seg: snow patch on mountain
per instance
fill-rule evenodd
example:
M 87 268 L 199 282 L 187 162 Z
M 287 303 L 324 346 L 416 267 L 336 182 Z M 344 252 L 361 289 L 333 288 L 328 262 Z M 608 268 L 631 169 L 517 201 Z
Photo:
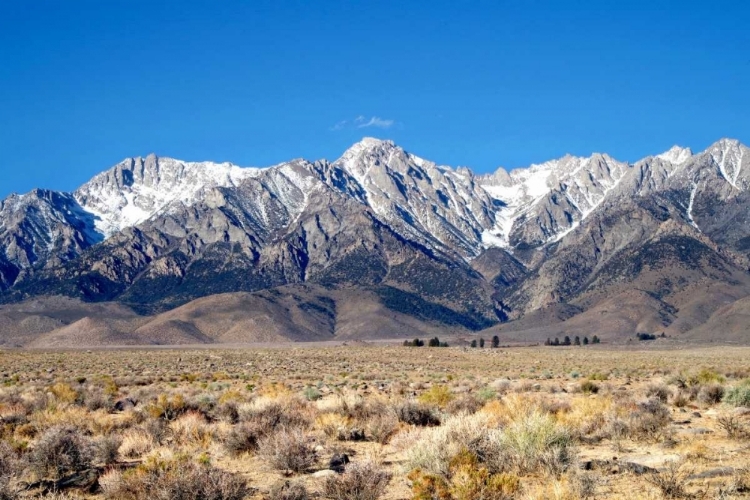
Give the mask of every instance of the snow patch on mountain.
M 96 230 L 106 238 L 117 232 L 145 221 L 175 202 L 191 205 L 201 200 L 205 191 L 217 187 L 234 187 L 247 178 L 257 176 L 261 170 L 256 168 L 242 168 L 230 163 L 196 162 L 185 162 L 170 158 L 161 158 L 151 155 L 145 158 L 133 158 L 125 160 L 111 169 L 94 177 L 74 193 L 75 198 L 85 210 L 94 216 Z
M 657 158 L 667 161 L 675 165 L 682 164 L 693 156 L 692 150 L 689 148 L 685 148 L 675 145 L 667 151 L 663 153 L 656 155 L 656 159 Z

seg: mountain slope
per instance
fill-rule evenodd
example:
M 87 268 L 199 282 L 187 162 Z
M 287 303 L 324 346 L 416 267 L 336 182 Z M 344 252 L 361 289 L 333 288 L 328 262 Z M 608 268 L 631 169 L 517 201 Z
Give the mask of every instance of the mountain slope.
M 225 299 L 228 308 L 263 310 L 275 338 L 312 339 L 324 335 L 362 336 L 359 326 L 348 332 L 341 324 L 358 325 L 349 308 L 333 312 L 328 326 L 304 327 L 289 318 L 300 304 L 280 306 L 262 294 L 297 286 L 319 286 L 322 296 L 332 297 L 345 289 L 365 302 L 363 308 L 391 318 L 389 328 L 413 332 L 478 331 L 487 328 L 520 332 L 507 321 L 538 317 L 573 328 L 592 327 L 591 315 L 638 318 L 612 308 L 614 297 L 643 314 L 643 321 L 624 319 L 611 328 L 611 338 L 627 336 L 642 328 L 684 335 L 709 319 L 723 304 L 695 292 L 703 287 L 735 301 L 750 295 L 750 152 L 738 141 L 723 139 L 698 154 L 680 146 L 631 164 L 598 153 L 586 158 L 568 156 L 526 168 L 479 176 L 464 168 L 452 169 L 427 161 L 390 142 L 366 137 L 333 162 L 296 160 L 261 169 L 206 162 L 194 163 L 154 156 L 126 159 L 69 194 L 40 190 L 0 201 L 0 302 L 12 303 L 43 295 L 63 295 L 91 302 L 116 301 L 144 314 L 167 314 L 128 331 L 128 340 L 226 342 L 260 337 L 213 332 L 169 310 L 215 294 L 253 293 L 245 302 Z M 100 324 L 93 317 L 78 326 L 108 341 L 122 331 Z M 45 340 L 69 338 L 65 324 L 40 319 L 38 324 L 63 329 Z M 375 336 L 391 336 L 380 327 Z M 555 309 L 551 317 L 537 312 Z

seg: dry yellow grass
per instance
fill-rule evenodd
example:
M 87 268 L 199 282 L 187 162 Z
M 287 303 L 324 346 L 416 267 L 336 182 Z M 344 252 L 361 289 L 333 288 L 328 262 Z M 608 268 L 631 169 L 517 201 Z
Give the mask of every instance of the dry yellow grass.
M 702 347 L 669 350 L 586 348 L 440 349 L 355 345 L 335 347 L 304 346 L 273 349 L 199 350 L 136 350 L 44 352 L 0 351 L 0 439 L 22 453 L 31 453 L 44 431 L 59 427 L 75 428 L 95 446 L 105 436 L 119 436 L 119 463 L 186 457 L 241 475 L 257 492 L 248 498 L 263 499 L 285 471 L 273 469 L 257 452 L 257 442 L 279 429 L 293 429 L 315 454 L 312 466 L 295 476 L 312 492 L 321 492 L 323 482 L 311 473 L 326 468 L 333 454 L 346 452 L 354 462 L 373 461 L 393 475 L 383 500 L 406 500 L 414 497 L 407 477 L 412 461 L 450 476 L 450 462 L 480 440 L 508 454 L 509 473 L 519 475 L 519 487 L 512 498 L 583 499 L 581 473 L 594 477 L 594 498 L 633 499 L 662 499 L 659 489 L 623 464 L 633 463 L 659 470 L 672 460 L 682 460 L 698 476 L 684 480 L 687 492 L 707 498 L 741 498 L 750 462 L 750 440 L 729 437 L 718 421 L 728 414 L 750 430 L 750 418 L 726 403 L 707 402 L 698 397 L 700 387 L 712 384 L 737 387 L 750 373 L 748 348 Z M 493 476 L 489 469 L 476 477 L 461 468 L 452 487 L 455 494 L 487 487 L 473 483 Z M 560 458 L 545 457 L 546 445 L 568 438 L 575 463 L 561 465 Z M 410 412 L 428 411 L 440 418 L 440 427 L 419 427 Z M 101 480 L 117 482 L 122 472 L 116 468 Z M 122 410 L 114 410 L 115 401 L 126 402 Z M 578 465 L 588 463 L 593 470 L 583 472 Z M 92 499 L 102 494 L 77 493 Z

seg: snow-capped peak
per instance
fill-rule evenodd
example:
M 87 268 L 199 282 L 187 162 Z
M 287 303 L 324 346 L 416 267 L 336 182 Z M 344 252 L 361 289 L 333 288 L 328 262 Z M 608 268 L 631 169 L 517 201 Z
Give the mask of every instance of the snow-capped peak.
M 170 158 L 161 158 L 151 154 L 144 158 L 140 157 L 126 159 L 110 169 L 97 175 L 77 190 L 74 195 L 81 206 L 95 217 L 96 229 L 105 237 L 130 226 L 143 222 L 174 202 L 192 204 L 200 199 L 200 193 L 209 188 L 236 186 L 245 179 L 259 174 L 260 168 L 242 168 L 230 163 L 198 162 L 186 162 Z
M 658 158 L 669 162 L 675 165 L 683 163 L 693 156 L 693 151 L 689 148 L 685 148 L 675 145 L 667 151 L 655 156 Z
M 364 138 L 347 149 L 339 159 L 342 160 L 355 158 L 365 152 L 375 150 L 379 148 L 390 147 L 395 147 L 394 141 L 388 140 L 383 140 L 371 137 L 364 137 Z

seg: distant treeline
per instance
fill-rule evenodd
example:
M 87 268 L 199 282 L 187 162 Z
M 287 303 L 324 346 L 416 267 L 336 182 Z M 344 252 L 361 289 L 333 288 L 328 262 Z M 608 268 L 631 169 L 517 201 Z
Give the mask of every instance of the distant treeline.
M 565 336 L 562 342 L 556 337 L 553 341 L 549 338 L 545 341 L 544 346 L 567 346 L 574 345 L 578 346 L 583 345 L 587 345 L 590 343 L 595 344 L 599 344 L 600 340 L 598 336 L 594 335 L 591 340 L 591 342 L 587 336 L 584 336 L 582 340 L 579 336 L 575 336 L 573 340 L 568 336 Z
M 447 342 L 441 342 L 438 337 L 434 337 L 427 342 L 428 347 L 448 347 Z M 417 338 L 410 340 L 405 340 L 403 344 L 404 346 L 417 347 L 421 347 L 425 345 L 424 341 Z M 472 348 L 485 348 L 485 338 L 473 339 L 470 344 Z M 500 340 L 498 336 L 493 336 L 491 340 L 491 348 L 497 348 L 500 346 Z

